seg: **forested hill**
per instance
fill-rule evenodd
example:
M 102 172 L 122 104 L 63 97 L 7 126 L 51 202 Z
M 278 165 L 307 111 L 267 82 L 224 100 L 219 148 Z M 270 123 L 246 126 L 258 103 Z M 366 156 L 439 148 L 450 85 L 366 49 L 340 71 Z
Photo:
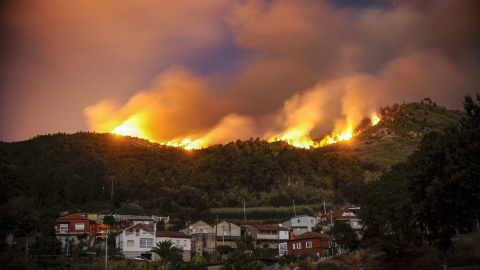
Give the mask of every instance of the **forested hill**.
M 0 142 L 0 201 L 3 213 L 20 206 L 35 209 L 47 209 L 94 211 L 108 211 L 165 215 L 177 215 L 181 218 L 195 219 L 208 214 L 208 209 L 215 207 L 240 207 L 246 202 L 249 206 L 287 206 L 294 200 L 296 204 L 319 204 L 326 200 L 328 206 L 355 203 L 360 190 L 366 181 L 375 179 L 399 161 L 404 159 L 413 152 L 424 134 L 432 130 L 442 130 L 448 123 L 454 123 L 460 119 L 461 112 L 443 109 L 425 98 L 422 102 L 399 105 L 395 104 L 381 109 L 382 121 L 375 126 L 367 128 L 357 137 L 347 142 L 316 149 L 302 149 L 293 147 L 281 142 L 270 143 L 258 138 L 209 147 L 201 150 L 187 150 L 159 145 L 145 140 L 108 134 L 87 133 L 42 135 L 27 141 L 11 143 Z

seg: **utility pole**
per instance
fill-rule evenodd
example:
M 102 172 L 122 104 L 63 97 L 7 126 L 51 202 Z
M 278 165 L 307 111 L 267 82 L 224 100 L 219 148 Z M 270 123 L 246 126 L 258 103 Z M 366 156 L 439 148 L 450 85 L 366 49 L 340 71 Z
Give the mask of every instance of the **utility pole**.
M 108 227 L 106 231 L 105 246 L 105 262 L 106 270 L 108 270 Z M 112 182 L 113 184 L 113 179 Z
M 112 175 L 111 180 L 112 180 L 111 187 L 111 201 L 113 201 L 114 186 L 114 184 L 113 179 L 114 181 L 113 177 L 114 178 Z
M 246 205 L 244 200 L 244 219 L 246 222 Z
M 294 214 L 295 218 L 297 215 L 296 214 L 296 210 L 294 200 L 293 200 Z
M 217 240 L 218 226 L 218 222 L 215 226 L 216 231 L 215 234 L 215 263 L 217 263 Z

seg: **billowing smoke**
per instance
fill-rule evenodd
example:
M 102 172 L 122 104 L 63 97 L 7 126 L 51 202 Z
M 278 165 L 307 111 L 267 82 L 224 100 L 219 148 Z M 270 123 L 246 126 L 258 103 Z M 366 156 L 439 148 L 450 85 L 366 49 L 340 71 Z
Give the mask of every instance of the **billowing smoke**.
M 2 2 L 0 31 L 2 35 L 0 74 L 0 139 L 10 141 L 58 131 L 71 132 L 85 129 L 106 132 L 119 128 L 156 141 L 200 140 L 209 145 L 239 139 L 256 138 L 313 138 L 330 130 L 339 133 L 354 126 L 365 117 L 369 117 L 380 107 L 395 103 L 417 101 L 427 97 L 448 108 L 461 109 L 463 96 L 480 91 L 480 2 L 476 0 L 376 0 L 366 1 L 306 0 L 291 1 L 287 0 L 183 1 L 147 0 L 135 1 L 53 0 L 48 2 L 32 0 L 15 0 Z
M 333 5 L 328 1 L 281 1 L 239 1 L 226 8 L 224 19 L 237 47 L 243 53 L 238 59 L 238 69 L 230 76 L 227 85 L 218 89 L 218 73 L 197 77 L 184 68 L 171 69 L 162 73 L 151 88 L 138 93 L 123 105 L 116 105 L 109 101 L 103 101 L 84 110 L 90 128 L 99 131 L 109 132 L 131 118 L 141 119 L 138 128 L 146 133 L 148 138 L 158 141 L 200 140 L 208 145 L 253 137 L 287 139 L 311 138 L 330 129 L 339 134 L 358 125 L 365 117 L 371 117 L 380 107 L 388 104 L 415 101 L 428 97 L 448 107 L 459 108 L 464 94 L 477 92 L 480 86 L 479 67 L 479 4 L 475 1 L 421 1 L 409 1 L 392 5 L 381 4 L 362 9 L 344 8 Z

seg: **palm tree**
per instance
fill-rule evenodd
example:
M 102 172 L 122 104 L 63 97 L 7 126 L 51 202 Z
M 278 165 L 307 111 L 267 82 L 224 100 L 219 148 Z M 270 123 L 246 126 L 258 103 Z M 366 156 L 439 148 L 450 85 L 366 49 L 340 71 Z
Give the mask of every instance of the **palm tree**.
M 157 242 L 155 247 L 151 248 L 151 252 L 154 252 L 161 257 L 163 262 L 169 262 L 173 253 L 181 251 L 181 250 L 173 246 L 173 242 L 170 240 L 164 240 L 166 241 Z

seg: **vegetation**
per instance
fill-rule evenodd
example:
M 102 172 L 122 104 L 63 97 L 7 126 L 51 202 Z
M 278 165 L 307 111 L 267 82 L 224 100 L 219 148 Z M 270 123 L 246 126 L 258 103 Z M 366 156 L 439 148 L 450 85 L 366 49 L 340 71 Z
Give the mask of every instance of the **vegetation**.
M 427 99 L 414 103 L 381 107 L 382 120 L 375 126 L 367 128 L 353 140 L 317 149 L 299 149 L 282 142 L 268 142 L 260 138 L 234 142 L 193 151 L 159 145 L 145 140 L 108 134 L 87 133 L 42 135 L 27 141 L 12 143 L 0 142 L 0 234 L 14 233 L 18 237 L 34 232 L 46 236 L 31 249 L 31 254 L 59 253 L 58 244 L 55 240 L 53 226 L 61 211 L 168 215 L 170 219 L 169 229 L 177 229 L 188 220 L 203 219 L 208 222 L 215 217 L 222 219 L 262 219 L 273 223 L 296 214 L 313 214 L 323 209 L 324 200 L 328 211 L 348 204 L 363 203 L 361 217 L 367 229 L 363 239 L 376 239 L 385 265 L 406 261 L 414 255 L 428 263 L 431 257 L 452 259 L 452 238 L 455 233 L 471 230 L 479 216 L 480 187 L 479 96 L 476 102 L 468 96 L 465 101 L 465 113 L 447 110 Z M 377 267 L 370 256 L 354 249 L 360 244 L 347 228 L 337 224 L 331 232 L 337 238 L 340 247 L 353 251 L 348 255 L 342 255 L 342 260 Z M 236 269 L 237 261 L 253 269 L 257 266 L 252 256 L 271 258 L 275 253 L 266 248 L 253 251 L 251 256 L 238 250 L 220 248 L 225 258 L 227 269 Z M 345 265 L 335 262 L 317 264 L 314 258 L 288 255 L 279 262 L 286 270 L 297 266 L 301 269 L 344 269 Z M 66 262 L 58 259 L 21 260 L 16 250 L 2 249 L 18 261 L 19 268 L 66 268 Z M 188 263 L 181 263 L 175 255 L 165 255 L 163 246 L 156 246 L 157 253 L 172 264 L 165 266 L 169 269 L 200 269 L 208 259 L 207 254 Z M 141 269 L 130 262 L 114 262 L 114 269 Z M 101 269 L 102 265 L 99 260 L 92 260 L 87 268 Z M 142 269 L 159 269 L 160 263 L 144 264 Z M 114 216 L 107 216 L 106 223 L 115 224 Z M 467 258 L 475 263 L 475 255 Z
M 471 231 L 480 217 L 480 181 L 480 98 L 478 94 L 476 103 L 469 95 L 464 100 L 465 113 L 459 124 L 453 124 L 449 126 L 441 133 L 436 131 L 425 135 L 417 150 L 406 161 L 394 166 L 392 170 L 381 177 L 380 181 L 368 183 L 363 201 L 363 208 L 361 215 L 362 220 L 366 226 L 368 234 L 380 237 L 380 246 L 385 253 L 385 261 L 392 262 L 405 256 L 408 252 L 425 244 L 426 239 L 429 245 L 436 247 L 443 258 L 442 264 L 446 264 L 446 253 L 452 245 L 452 238 L 458 232 Z
M 175 256 L 177 252 L 178 253 L 182 251 L 181 250 L 175 247 L 172 241 L 168 240 L 164 240 L 166 241 L 157 242 L 155 247 L 154 247 L 150 250 L 158 255 L 159 255 L 163 262 L 164 263 L 168 263 L 174 258 L 179 256 Z

